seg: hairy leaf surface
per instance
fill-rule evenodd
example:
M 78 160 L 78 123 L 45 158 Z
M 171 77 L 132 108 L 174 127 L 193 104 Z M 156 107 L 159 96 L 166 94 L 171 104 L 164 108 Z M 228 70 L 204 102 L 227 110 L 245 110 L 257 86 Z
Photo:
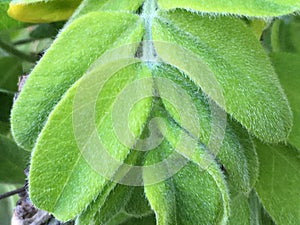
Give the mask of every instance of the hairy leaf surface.
M 197 11 L 207 13 L 232 14 L 260 17 L 277 16 L 292 13 L 300 9 L 300 5 L 299 1 L 295 0 L 276 0 L 270 1 L 248 0 L 229 0 L 231 1 L 223 0 L 217 0 L 213 1 L 207 0 L 158 0 L 158 4 L 160 8 L 167 9 L 171 9 L 182 8 L 186 9 L 190 11 Z
M 198 86 L 249 131 L 261 139 L 270 142 L 277 142 L 286 140 L 292 126 L 292 114 L 285 95 L 268 58 L 257 40 L 250 29 L 238 19 L 227 17 L 221 17 L 211 18 L 207 16 L 202 16 L 179 10 L 171 12 L 159 12 L 153 24 L 153 40 L 170 42 L 183 47 L 188 54 L 179 55 L 171 49 L 166 50 L 164 45 L 155 43 L 156 50 L 159 56 L 164 60 L 183 70 L 193 67 L 196 69 L 198 65 L 197 60 L 210 69 L 219 86 L 210 87 L 208 83 L 203 81 L 198 72 L 191 74 L 187 74 Z M 215 95 L 214 88 L 220 90 L 223 96 Z M 186 64 L 186 57 L 194 53 L 194 57 L 190 56 L 189 61 L 195 60 Z M 224 102 L 219 100 L 224 98 Z
M 29 77 L 20 94 L 12 112 L 12 128 L 14 137 L 18 144 L 28 150 L 31 150 L 39 133 L 43 127 L 50 112 L 66 91 L 76 80 L 80 78 L 93 62 L 107 50 L 115 47 L 140 40 L 143 33 L 140 19 L 137 16 L 125 13 L 101 12 L 95 12 L 82 17 L 71 24 L 62 32 L 32 72 Z

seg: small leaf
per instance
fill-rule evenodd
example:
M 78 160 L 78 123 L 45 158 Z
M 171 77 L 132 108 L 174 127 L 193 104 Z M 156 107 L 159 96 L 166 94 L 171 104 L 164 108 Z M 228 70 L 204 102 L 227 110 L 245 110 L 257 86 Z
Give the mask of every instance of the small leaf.
M 300 149 L 300 106 L 299 101 L 300 103 L 300 92 L 299 88 L 300 84 L 300 64 L 299 66 L 300 58 L 300 54 L 284 53 L 274 53 L 270 55 L 279 78 L 281 83 L 287 96 L 293 112 L 294 121 L 292 130 L 287 140 L 298 149 Z
M 290 146 L 278 145 L 265 145 L 257 141 L 256 143 L 260 164 L 260 170 L 258 182 L 256 184 L 256 191 L 263 205 L 266 210 L 278 225 L 292 225 L 297 224 L 300 220 L 300 203 L 299 187 L 300 185 L 300 154 L 298 150 Z
M 228 113 L 244 126 L 247 130 L 263 140 L 269 142 L 277 142 L 286 140 L 292 126 L 292 115 L 287 100 L 269 60 L 262 48 L 250 29 L 238 19 L 229 17 L 221 17 L 211 18 L 208 16 L 202 16 L 181 10 L 168 12 L 160 11 L 154 21 L 152 30 L 155 43 L 155 47 L 158 54 L 164 61 L 179 68 L 184 71 L 190 70 L 188 76 L 211 98 Z M 165 44 L 159 44 L 163 42 L 169 42 L 174 44 L 173 47 L 166 48 Z M 203 78 L 206 73 L 211 74 L 212 77 Z M 182 49 L 178 54 L 178 47 Z M 206 72 L 202 74 L 198 71 L 204 71 Z M 201 70 L 197 68 L 201 66 Z M 211 82 L 215 79 L 215 83 Z
M 0 135 L 0 183 L 21 184 L 25 182 L 25 178 L 24 171 L 29 160 L 29 154 L 18 147 L 12 140 L 7 138 L 7 137 Z
M 67 20 L 72 14 L 77 7 L 78 7 L 82 0 L 49 0 L 51 1 L 43 0 L 13 0 L 10 4 L 8 11 L 8 15 L 13 18 L 20 21 L 25 22 L 35 23 L 52 22 L 56 21 Z
M 31 150 L 52 109 L 71 85 L 83 75 L 92 63 L 102 55 L 108 49 L 140 41 L 143 33 L 141 21 L 138 16 L 125 13 L 103 12 L 95 12 L 82 17 L 72 23 L 62 32 L 37 65 L 33 70 L 25 84 L 16 102 L 12 111 L 12 128 L 15 140 L 21 146 L 27 150 Z
M 292 13 L 300 9 L 300 5 L 299 1 L 295 0 L 279 0 L 267 1 L 245 0 L 233 0 L 229 1 L 219 0 L 212 1 L 208 0 L 158 0 L 158 4 L 160 8 L 167 9 L 171 9 L 182 8 L 186 9 L 190 11 L 198 11 L 208 13 L 231 14 L 243 15 L 248 16 L 263 17 L 278 16 Z

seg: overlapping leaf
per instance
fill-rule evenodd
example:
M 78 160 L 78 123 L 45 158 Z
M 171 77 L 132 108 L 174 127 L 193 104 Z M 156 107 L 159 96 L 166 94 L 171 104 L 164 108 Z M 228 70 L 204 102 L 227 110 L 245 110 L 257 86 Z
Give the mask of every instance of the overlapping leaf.
M 224 109 L 252 133 L 261 139 L 270 142 L 278 142 L 286 139 L 290 131 L 292 124 L 292 115 L 286 97 L 283 92 L 279 82 L 269 60 L 249 28 L 246 27 L 240 20 L 228 17 L 209 18 L 208 16 L 202 16 L 184 11 L 178 10 L 172 12 L 159 12 L 153 23 L 153 39 L 157 41 L 171 42 L 195 53 L 195 58 L 197 57 L 209 67 L 218 83 L 219 87 L 214 87 L 215 88 L 221 89 L 225 103 L 220 101 L 216 96 L 213 96 L 213 88 L 211 87 L 199 77 L 192 74 L 191 78 L 195 83 Z M 193 67 L 189 62 L 188 66 L 184 64 L 186 55 L 178 55 L 170 49 L 167 50 L 163 45 L 157 44 L 155 46 L 159 56 L 169 63 L 182 67 L 186 66 Z
M 256 190 L 263 205 L 267 211 L 277 224 L 281 225 L 282 224 L 288 225 L 297 224 L 300 220 L 299 216 L 300 204 L 299 206 L 300 199 L 299 192 L 300 178 L 299 171 L 300 167 L 299 156 L 299 151 L 291 146 L 277 145 L 265 145 L 259 142 L 256 142 L 258 155 L 260 162 L 260 172 L 258 181 L 256 185 Z
M 51 114 L 47 123 L 39 138 L 32 157 L 29 183 L 30 187 L 30 195 L 31 199 L 36 206 L 52 213 L 58 218 L 62 220 L 67 220 L 71 219 L 81 212 L 98 194 L 106 185 L 110 186 L 106 194 L 107 196 L 116 184 L 102 177 L 96 172 L 91 167 L 82 155 L 77 145 L 73 130 L 72 118 L 74 97 L 79 83 L 73 86 Z M 130 149 L 119 142 L 113 131 L 113 126 L 110 115 L 115 98 L 126 84 L 132 82 L 136 79 L 149 76 L 149 72 L 144 68 L 137 65 L 134 65 L 122 70 L 111 78 L 102 91 L 103 94 L 96 106 L 96 113 L 95 118 L 101 118 L 97 123 L 98 132 L 104 145 L 113 158 L 121 162 L 125 160 L 130 151 Z M 149 101 L 145 101 L 142 106 L 144 113 L 140 111 L 133 115 L 132 121 L 135 121 L 135 131 L 139 131 L 147 119 L 150 108 Z M 98 79 L 94 82 L 100 82 L 106 77 L 102 77 L 100 72 Z M 102 165 L 101 157 L 96 159 L 95 163 Z M 112 162 L 104 162 L 111 166 Z M 50 160 L 44 160 L 46 155 Z M 106 199 L 103 193 L 100 197 Z M 113 170 L 113 166 L 106 169 Z M 110 64 L 107 68 L 112 67 Z M 84 107 L 88 107 L 87 103 Z M 138 137 L 139 133 L 135 133 Z M 48 196 L 46 200 L 44 196 Z M 57 136 L 58 132 L 61 135 Z M 46 187 L 53 187 L 50 189 Z
M 21 26 L 21 23 L 18 21 L 11 18 L 7 15 L 7 12 L 9 5 L 10 0 L 1 0 L 0 3 L 0 30 L 8 29 L 13 28 L 15 28 Z
M 16 103 L 12 112 L 12 126 L 14 137 L 18 144 L 28 150 L 32 149 L 37 137 L 54 105 L 56 105 L 66 91 L 75 81 L 81 77 L 91 64 L 107 50 L 131 42 L 138 42 L 141 38 L 143 33 L 142 28 L 141 21 L 138 16 L 132 15 L 125 13 L 101 12 L 94 12 L 75 21 L 60 35 L 54 43 L 31 73 Z
M 207 0 L 158 0 L 158 4 L 160 8 L 167 9 L 171 9 L 182 8 L 186 9 L 190 11 L 197 11 L 207 13 L 233 14 L 249 16 L 261 17 L 274 16 L 278 16 L 295 12 L 295 11 L 300 10 L 300 5 L 299 1 L 295 0 L 287 0 L 289 1 L 281 0 L 269 1 L 247 0 L 232 0 L 228 1 L 224 0 L 217 0 L 213 1 Z

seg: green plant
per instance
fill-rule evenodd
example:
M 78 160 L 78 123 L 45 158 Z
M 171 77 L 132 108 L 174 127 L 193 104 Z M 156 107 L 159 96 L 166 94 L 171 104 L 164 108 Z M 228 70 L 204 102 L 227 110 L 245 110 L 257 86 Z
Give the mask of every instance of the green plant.
M 300 20 L 298 15 L 290 15 L 300 9 L 300 2 L 295 0 L 254 1 L 147 0 L 98 0 L 68 1 L 17 0 L 12 2 L 8 11 L 11 16 L 23 22 L 48 22 L 62 20 L 71 15 L 51 45 L 32 70 L 14 105 L 10 116 L 12 136 L 23 151 L 12 142 L 8 124 L 9 112 L 12 102 L 12 92 L 16 91 L 16 77 L 22 68 L 13 73 L 5 72 L 4 79 L 0 80 L 1 96 L 7 94 L 11 97 L 1 109 L 4 115 L 1 142 L 2 162 L 18 159 L 22 164 L 31 151 L 29 175 L 29 196 L 35 206 L 52 214 L 61 221 L 75 220 L 75 224 L 253 224 L 300 224 L 299 170 L 300 166 L 299 152 L 300 146 L 299 98 Z M 14 57 L 2 55 L 3 60 L 9 60 L 0 66 L 6 69 L 17 62 L 25 68 L 30 68 L 38 53 L 29 54 L 30 48 L 16 49 L 10 44 L 16 37 L 6 29 L 13 28 L 23 32 L 29 29 L 31 37 L 28 41 L 44 40 L 44 50 L 60 24 L 41 24 L 34 28 L 35 34 L 23 23 L 8 18 L 3 10 L 2 14 L 6 19 L 1 28 L 6 36 L 6 42 L 0 40 L 0 46 Z M 0 173 L 0 179 L 7 183 L 17 183 L 21 181 L 19 168 L 10 175 Z M 4 9 L 8 9 L 8 1 L 0 1 Z M 11 167 L 8 162 L 0 165 L 6 169 Z M 8 79 L 15 89 L 9 90 Z

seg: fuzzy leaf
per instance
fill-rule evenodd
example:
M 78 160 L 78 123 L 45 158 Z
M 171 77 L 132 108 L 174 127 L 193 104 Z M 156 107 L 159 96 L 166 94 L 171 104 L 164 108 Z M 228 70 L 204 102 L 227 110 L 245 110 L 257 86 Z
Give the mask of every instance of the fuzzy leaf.
M 198 88 L 191 80 L 187 79 L 185 74 L 179 72 L 179 70 L 166 65 L 162 65 L 155 68 L 153 72 L 156 77 L 161 77 L 167 79 L 177 85 L 177 88 L 185 91 L 190 97 L 190 102 L 184 102 L 186 99 L 181 98 L 180 105 L 187 111 L 188 107 L 182 104 L 190 104 L 196 107 L 198 115 L 188 115 L 187 120 L 192 120 L 192 118 L 197 117 L 199 129 L 199 134 L 191 132 L 194 137 L 199 136 L 199 141 L 210 148 L 214 153 L 219 162 L 224 166 L 226 178 L 229 180 L 235 190 L 246 194 L 250 192 L 254 185 L 258 176 L 258 161 L 254 146 L 247 132 L 234 121 L 226 121 L 227 117 L 226 113 L 218 107 L 209 102 L 209 99 Z M 176 115 L 176 114 L 168 104 L 168 101 L 163 99 L 166 108 L 175 121 L 185 129 L 188 130 Z M 167 92 L 170 98 L 171 93 L 169 89 Z M 213 145 L 219 141 L 220 145 Z
M 52 112 L 45 127 L 39 136 L 36 146 L 33 152 L 29 177 L 30 197 L 33 203 L 38 207 L 52 213 L 56 217 L 61 220 L 65 221 L 73 218 L 87 207 L 87 206 L 107 185 L 111 185 L 106 194 L 99 197 L 105 199 L 112 189 L 117 183 L 107 180 L 94 170 L 98 169 L 99 159 L 103 159 L 103 154 L 99 156 L 102 152 L 92 151 L 92 157 L 95 161 L 87 163 L 86 159 L 83 156 L 84 149 L 79 150 L 73 129 L 73 113 L 82 108 L 82 106 L 73 110 L 73 105 L 74 97 L 79 86 L 80 82 L 77 82 L 67 93 L 63 99 L 58 104 Z M 127 67 L 121 70 L 110 78 L 103 88 L 95 106 L 97 131 L 108 153 L 119 162 L 124 162 L 130 152 L 129 148 L 121 144 L 114 132 L 111 115 L 113 104 L 120 91 L 128 84 L 139 78 L 148 77 L 150 72 L 144 67 L 138 64 Z M 134 122 L 132 128 L 136 137 L 139 137 L 139 131 L 143 126 L 148 116 L 152 100 L 148 99 L 141 103 L 139 110 L 131 114 L 130 121 Z M 112 161 L 107 161 L 100 164 L 108 173 L 113 175 L 118 169 Z M 96 66 L 94 70 L 91 71 L 97 75 L 92 84 L 100 84 L 108 78 L 98 71 Z M 93 102 L 89 99 L 90 95 L 84 96 L 79 95 L 88 103 L 83 107 L 94 106 Z M 85 139 L 82 143 L 85 147 L 88 141 L 98 137 L 92 135 L 88 132 L 89 140 Z M 107 65 L 102 72 L 114 68 L 115 62 Z M 89 125 L 84 121 L 80 121 L 84 124 L 75 124 L 82 129 Z M 84 110 L 84 116 L 90 118 Z M 96 97 L 99 90 L 95 89 Z M 104 167 L 107 162 L 108 168 Z
M 140 19 L 137 16 L 125 13 L 101 12 L 95 12 L 82 17 L 72 23 L 62 32 L 31 73 L 18 98 L 14 106 L 12 113 L 12 128 L 14 137 L 18 144 L 28 150 L 32 149 L 39 133 L 43 127 L 50 112 L 66 91 L 76 80 L 80 78 L 93 62 L 107 50 L 128 43 L 140 41 L 143 33 Z
M 300 197 L 299 193 L 300 179 L 300 154 L 298 150 L 290 146 L 278 145 L 265 145 L 257 141 L 256 143 L 260 164 L 260 170 L 258 182 L 256 184 L 256 191 L 263 205 L 266 210 L 278 225 L 292 225 L 297 224 L 300 220 Z
M 229 218 L 228 225 L 235 225 L 237 224 L 250 225 L 250 209 L 248 201 L 248 199 L 245 195 L 241 194 L 239 194 L 235 196 L 231 196 L 231 205 L 230 203 L 231 209 L 231 214 Z
M 190 11 L 197 11 L 207 13 L 232 14 L 249 16 L 260 17 L 278 16 L 292 13 L 300 9 L 300 4 L 298 0 L 278 0 L 268 1 L 246 0 L 232 0 L 228 1 L 224 0 L 217 0 L 213 1 L 207 0 L 158 0 L 158 4 L 160 8 L 167 9 L 171 9 L 182 8 L 186 9 Z
M 182 168 L 161 182 L 145 186 L 145 193 L 152 209 L 155 212 L 157 223 L 161 225 L 168 224 L 226 224 L 229 214 L 229 194 L 227 189 L 227 185 L 217 163 L 206 154 L 206 150 L 197 145 L 189 144 L 194 142 L 193 138 L 188 134 L 180 133 L 179 137 L 178 132 L 179 127 L 171 121 L 165 111 L 161 108 L 154 108 L 153 112 L 155 117 L 159 116 L 164 119 L 165 123 L 169 129 L 165 133 L 165 139 L 157 148 L 147 153 L 145 160 L 145 166 L 155 165 L 159 170 L 150 174 L 150 176 L 155 177 L 160 173 L 166 173 L 172 171 L 178 164 L 182 164 Z M 158 162 L 164 162 L 168 159 L 166 167 L 158 167 Z M 183 146 L 180 145 L 180 140 L 177 139 L 180 137 L 183 138 Z M 172 156 L 176 158 L 172 164 L 169 160 Z M 144 177 L 148 176 L 145 172 Z M 190 150 L 193 153 L 189 154 Z M 191 147 L 194 149 L 189 149 Z
M 8 15 L 13 18 L 20 21 L 24 22 L 37 23 L 51 22 L 65 20 L 69 18 L 77 7 L 78 7 L 82 0 L 49 0 L 51 1 L 43 0 L 13 0 L 10 4 L 8 11 Z
M 0 183 L 21 184 L 25 182 L 25 177 L 24 172 L 23 172 L 29 160 L 29 153 L 24 151 L 17 146 L 13 141 L 4 136 L 0 135 Z
M 228 213 L 228 195 L 223 178 L 220 172 L 212 166 L 203 171 L 200 170 L 197 164 L 193 163 L 187 163 L 189 164 L 171 178 L 160 183 L 145 187 L 146 195 L 152 208 L 155 212 L 157 220 L 157 224 L 163 225 L 166 224 L 215 224 L 226 224 Z M 153 156 L 148 156 L 146 159 L 150 161 Z M 161 149 L 162 152 L 165 149 Z
M 299 66 L 300 58 L 300 54 L 282 53 L 273 53 L 271 56 L 276 71 L 279 77 L 281 83 L 286 93 L 293 112 L 294 121 L 292 130 L 289 136 L 288 141 L 297 148 L 300 149 L 300 103 L 299 105 L 300 99 L 300 93 L 299 89 L 300 83 L 300 64 Z
M 238 19 L 229 17 L 220 17 L 212 18 L 195 14 L 180 10 L 169 12 L 159 11 L 154 21 L 153 26 L 153 39 L 156 40 L 155 47 L 158 54 L 163 60 L 185 71 L 192 69 L 193 73 L 187 74 L 203 91 L 240 123 L 249 131 L 261 139 L 268 142 L 277 142 L 286 140 L 292 126 L 292 115 L 287 100 L 269 60 L 250 28 Z M 211 83 L 211 78 L 204 81 L 197 69 L 200 65 L 204 71 L 210 70 L 216 80 L 217 85 Z M 169 42 L 174 43 L 174 46 L 182 46 L 182 53 L 174 52 L 175 47 L 166 49 L 165 44 L 159 44 L 162 42 Z M 215 93 L 216 88 L 222 94 Z M 201 64 L 197 63 L 201 59 Z
M 96 11 L 125 11 L 134 12 L 142 5 L 143 1 L 144 0 L 101 0 L 103 1 L 95 0 L 84 0 L 81 5 L 74 13 L 70 19 L 70 21 L 72 21 L 77 18 L 78 18 L 84 14 Z

